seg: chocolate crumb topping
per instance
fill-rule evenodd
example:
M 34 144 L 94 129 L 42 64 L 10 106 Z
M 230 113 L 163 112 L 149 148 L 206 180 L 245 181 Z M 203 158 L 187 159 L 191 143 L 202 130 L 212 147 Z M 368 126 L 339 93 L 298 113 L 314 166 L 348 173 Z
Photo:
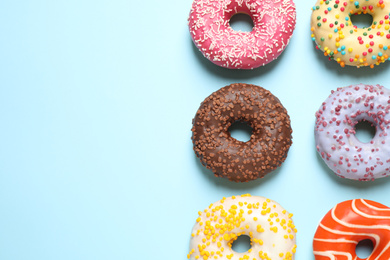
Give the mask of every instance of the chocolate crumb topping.
M 237 182 L 246 182 L 260 178 L 279 167 L 286 158 L 289 149 L 292 143 L 290 120 L 286 110 L 277 98 L 270 91 L 255 85 L 238 83 L 226 86 L 213 93 L 202 102 L 193 120 L 192 135 L 193 147 L 197 157 L 205 167 L 212 170 L 217 177 L 222 177 Z M 242 142 L 232 138 L 228 129 L 236 121 L 246 122 L 253 129 L 250 141 Z

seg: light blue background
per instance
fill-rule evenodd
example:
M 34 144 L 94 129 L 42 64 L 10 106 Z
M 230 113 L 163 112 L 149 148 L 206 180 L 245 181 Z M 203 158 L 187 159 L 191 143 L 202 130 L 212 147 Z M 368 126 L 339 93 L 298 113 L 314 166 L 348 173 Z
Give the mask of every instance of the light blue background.
M 390 87 L 388 63 L 372 69 L 341 68 L 334 62 L 330 62 L 314 47 L 310 37 L 310 8 L 316 1 L 296 0 L 297 25 L 290 43 L 278 60 L 254 71 L 232 71 L 217 67 L 202 57 L 191 41 L 186 21 L 193 0 L 141 1 L 109 0 L 25 1 L 3 0 L 0 4 L 0 225 L 0 259 L 186 259 L 191 231 L 198 212 L 224 196 L 246 193 L 272 198 L 293 213 L 298 230 L 296 259 L 313 259 L 311 244 L 318 223 L 324 214 L 337 203 L 348 199 L 364 197 L 389 205 L 390 179 L 366 183 L 352 182 L 335 177 L 316 154 L 313 135 L 314 113 L 333 89 L 355 83 L 380 84 Z M 200 165 L 192 150 L 191 135 L 191 121 L 202 100 L 219 88 L 235 82 L 257 84 L 269 90 L 279 98 L 290 114 L 293 131 L 293 145 L 283 166 L 262 180 L 240 185 L 216 178 Z

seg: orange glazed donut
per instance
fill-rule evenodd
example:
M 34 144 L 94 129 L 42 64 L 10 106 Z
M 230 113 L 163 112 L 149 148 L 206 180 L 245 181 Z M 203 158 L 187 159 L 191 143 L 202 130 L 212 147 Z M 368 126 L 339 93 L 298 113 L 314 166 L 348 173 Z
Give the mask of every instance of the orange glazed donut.
M 377 202 L 361 199 L 356 199 L 342 202 L 338 204 L 325 215 L 320 224 L 314 236 L 313 245 L 313 250 L 316 260 L 351 260 L 360 259 L 356 254 L 356 245 L 361 241 L 368 239 L 372 241 L 374 247 L 373 251 L 367 260 L 386 260 L 390 259 L 390 208 Z

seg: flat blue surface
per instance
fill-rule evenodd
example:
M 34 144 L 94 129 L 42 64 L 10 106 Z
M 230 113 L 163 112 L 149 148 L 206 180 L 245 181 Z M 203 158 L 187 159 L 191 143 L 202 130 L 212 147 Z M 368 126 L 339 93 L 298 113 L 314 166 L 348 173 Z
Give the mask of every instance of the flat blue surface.
M 278 60 L 254 71 L 233 71 L 217 67 L 202 57 L 191 41 L 186 21 L 193 0 L 142 1 L 114 0 L 20 1 L 2 0 L 0 4 L 0 212 L 0 260 L 39 259 L 186 259 L 192 227 L 199 211 L 225 196 L 247 193 L 272 198 L 293 213 L 298 230 L 296 259 L 314 259 L 311 246 L 313 235 L 322 216 L 339 201 L 362 197 L 389 205 L 390 178 L 365 184 L 336 178 L 316 154 L 313 133 L 315 112 L 333 89 L 355 83 L 380 84 L 389 87 L 389 62 L 374 69 L 341 68 L 334 62 L 329 62 L 313 45 L 310 34 L 311 1 L 297 0 L 297 25 L 290 43 Z M 192 118 L 203 99 L 223 86 L 236 82 L 251 83 L 266 88 L 279 98 L 288 111 L 292 121 L 293 145 L 283 166 L 263 179 L 249 183 L 239 184 L 216 178 L 199 163 L 192 150 L 191 135 Z

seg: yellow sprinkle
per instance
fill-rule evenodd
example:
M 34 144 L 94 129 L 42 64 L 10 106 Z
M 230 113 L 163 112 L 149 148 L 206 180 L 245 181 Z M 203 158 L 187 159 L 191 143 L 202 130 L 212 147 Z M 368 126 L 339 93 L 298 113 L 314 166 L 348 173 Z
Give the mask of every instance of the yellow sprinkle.
M 276 234 L 278 230 L 278 228 L 276 226 L 274 228 L 273 226 L 273 230 Z

